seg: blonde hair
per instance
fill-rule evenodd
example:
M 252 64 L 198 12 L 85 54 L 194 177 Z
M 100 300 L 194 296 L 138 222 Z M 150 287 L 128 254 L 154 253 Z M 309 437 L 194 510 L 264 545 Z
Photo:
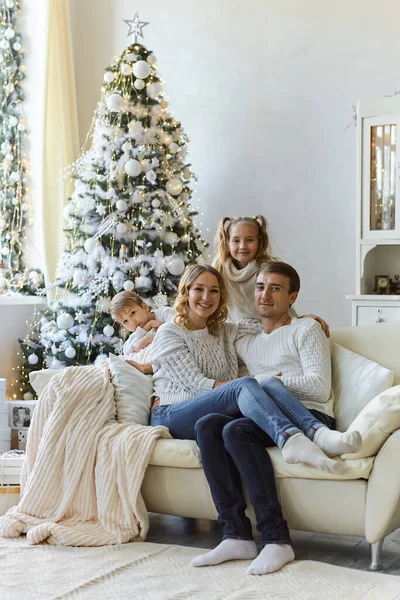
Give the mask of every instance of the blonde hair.
M 136 292 L 132 291 L 124 291 L 120 292 L 113 297 L 110 304 L 110 312 L 111 316 L 114 320 L 118 322 L 118 317 L 123 309 L 128 309 L 134 305 L 141 307 L 144 305 L 144 302 L 140 296 Z
M 267 221 L 263 215 L 257 215 L 253 217 L 223 217 L 220 221 L 218 225 L 215 241 L 217 251 L 212 264 L 223 276 L 225 273 L 225 264 L 230 255 L 229 246 L 229 233 L 232 225 L 240 223 L 251 224 L 256 227 L 259 241 L 259 245 L 257 253 L 254 260 L 260 265 L 267 262 L 275 260 L 275 258 L 271 255 L 271 251 L 267 229 Z
M 207 272 L 213 274 L 217 279 L 220 290 L 220 301 L 217 310 L 207 319 L 207 327 L 210 333 L 218 336 L 228 315 L 227 304 L 227 289 L 222 275 L 213 267 L 209 265 L 189 265 L 186 269 L 181 278 L 179 283 L 178 292 L 174 305 L 174 307 L 178 313 L 174 320 L 176 324 L 188 330 L 189 316 L 189 292 L 196 279 L 203 273 Z

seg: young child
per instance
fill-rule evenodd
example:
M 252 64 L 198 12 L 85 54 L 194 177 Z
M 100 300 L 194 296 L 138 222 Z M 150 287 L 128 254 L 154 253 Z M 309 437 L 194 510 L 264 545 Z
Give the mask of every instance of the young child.
M 149 345 L 150 345 L 159 326 L 165 322 L 172 320 L 175 315 L 175 310 L 169 307 L 162 307 L 151 312 L 148 306 L 139 295 L 132 291 L 124 291 L 115 295 L 112 300 L 110 306 L 110 313 L 113 319 L 120 325 L 132 333 L 123 345 L 123 354 L 126 355 L 134 353 L 138 354 Z M 135 356 L 136 362 L 144 362 L 145 356 Z
M 219 223 L 216 236 L 217 252 L 212 264 L 224 277 L 228 290 L 228 299 L 229 321 L 238 322 L 247 319 L 259 319 L 259 315 L 255 307 L 254 298 L 255 285 L 257 274 L 262 264 L 277 260 L 272 254 L 267 229 L 267 222 L 264 216 L 259 215 L 252 217 L 223 217 Z M 319 317 L 309 314 L 304 317 L 313 318 L 320 323 L 325 333 L 329 338 L 329 328 L 326 322 Z M 290 308 L 290 317 L 297 317 L 295 310 Z

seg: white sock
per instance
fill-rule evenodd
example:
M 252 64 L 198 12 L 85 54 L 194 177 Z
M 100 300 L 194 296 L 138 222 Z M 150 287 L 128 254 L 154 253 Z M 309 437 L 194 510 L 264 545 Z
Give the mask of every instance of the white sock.
M 301 463 L 305 463 L 316 467 L 328 472 L 338 474 L 342 474 L 347 471 L 347 467 L 344 464 L 327 457 L 322 450 L 302 433 L 298 433 L 289 437 L 282 449 L 282 455 L 285 461 L 292 464 Z
M 216 565 L 231 560 L 245 560 L 254 559 L 258 554 L 256 543 L 252 540 L 242 540 L 227 538 L 222 541 L 214 550 L 198 556 L 191 560 L 191 565 L 195 567 L 208 566 Z
M 279 570 L 286 564 L 294 560 L 295 557 L 294 552 L 291 546 L 287 544 L 269 544 L 264 547 L 260 553 L 247 569 L 247 573 L 251 575 L 261 575 L 274 572 Z
M 357 431 L 345 432 L 333 431 L 324 426 L 318 429 L 314 435 L 313 442 L 319 446 L 327 456 L 336 456 L 343 453 L 350 453 L 358 451 L 361 446 L 362 441 L 361 434 Z

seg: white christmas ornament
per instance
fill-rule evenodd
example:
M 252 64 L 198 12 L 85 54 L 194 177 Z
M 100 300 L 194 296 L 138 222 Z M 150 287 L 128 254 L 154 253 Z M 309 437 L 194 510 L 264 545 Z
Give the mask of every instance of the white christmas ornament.
M 140 162 L 134 159 L 129 159 L 125 164 L 124 169 L 127 174 L 132 177 L 137 177 L 142 171 L 142 167 Z
M 6 50 L 10 47 L 10 43 L 5 39 L 2 39 L 0 42 L 0 48 Z
M 14 0 L 6 0 L 6 7 L 9 8 L 13 8 L 15 3 Z
M 107 83 L 111 83 L 115 78 L 114 72 L 108 71 L 104 74 L 103 80 Z
M 170 143 L 168 148 L 169 148 L 170 153 L 175 154 L 178 152 L 179 148 L 178 144 L 177 144 L 173 142 L 171 143 Z
M 122 63 L 120 67 L 120 70 L 123 75 L 128 76 L 132 74 L 132 67 L 129 65 L 125 63 Z
M 74 324 L 74 319 L 71 314 L 65 312 L 60 314 L 57 318 L 57 325 L 59 329 L 66 330 L 70 329 Z
M 55 359 L 51 362 L 50 367 L 52 369 L 59 370 L 63 368 L 64 364 L 59 360 L 57 359 Z
M 149 54 L 146 60 L 149 65 L 154 65 L 156 63 L 157 59 L 155 55 L 153 54 Z
M 33 400 L 34 397 L 32 393 L 30 392 L 25 392 L 23 395 L 23 399 L 26 400 Z
M 123 200 L 118 200 L 116 204 L 116 206 L 117 210 L 121 211 L 125 211 L 127 208 L 127 203 Z
M 141 193 L 137 191 L 135 191 L 132 198 L 133 203 L 142 203 L 144 200 L 144 195 Z
M 10 176 L 10 178 L 9 178 L 11 183 L 17 183 L 19 181 L 20 177 L 19 173 L 13 171 Z
M 4 35 L 6 39 L 12 39 L 15 35 L 15 31 L 11 28 L 7 28 L 4 32 Z
M 116 228 L 118 233 L 123 234 L 127 232 L 128 228 L 126 224 L 124 223 L 119 223 Z
M 28 276 L 29 280 L 36 281 L 39 279 L 39 273 L 37 271 L 33 270 L 31 271 L 30 271 Z
M 159 96 L 162 91 L 162 86 L 160 82 L 153 82 L 147 86 L 147 93 L 150 99 L 155 99 Z
M 105 336 L 110 337 L 114 334 L 114 327 L 113 327 L 110 325 L 106 325 L 103 329 L 103 333 Z
M 96 247 L 96 238 L 88 238 L 84 243 L 84 247 L 85 251 L 89 254 L 92 254 L 94 251 Z
M 14 116 L 10 116 L 8 120 L 10 126 L 13 127 L 17 126 L 18 124 L 18 119 Z
M 128 280 L 124 282 L 123 287 L 125 291 L 132 291 L 134 289 L 134 285 L 133 281 L 129 280 Z
M 118 292 L 123 288 L 123 285 L 125 277 L 123 273 L 120 271 L 118 271 L 113 275 L 112 280 L 112 284 L 114 289 Z
M 29 364 L 34 365 L 38 363 L 39 359 L 39 357 L 34 353 L 33 353 L 28 356 L 28 360 Z
M 166 185 L 166 191 L 173 196 L 177 196 L 182 192 L 183 186 L 182 182 L 178 179 L 177 178 L 173 178 L 168 181 Z
M 181 259 L 177 257 L 175 258 L 174 258 L 168 263 L 167 267 L 169 272 L 173 275 L 177 276 L 183 273 L 184 269 L 185 269 L 185 265 L 182 259 Z
M 122 107 L 123 103 L 123 99 L 121 95 L 116 93 L 112 93 L 114 94 L 109 95 L 107 99 L 106 103 L 108 110 L 112 111 L 113 112 L 118 112 Z
M 149 277 L 143 276 L 139 276 L 135 281 L 135 288 L 138 289 L 150 289 L 152 286 L 152 281 Z
M 13 49 L 18 52 L 20 51 L 22 46 L 21 46 L 20 42 L 15 42 L 13 45 Z
M 153 208 L 158 208 L 161 204 L 160 200 L 156 198 L 156 199 L 153 200 L 152 203 L 151 202 Z
M 145 82 L 141 79 L 136 79 L 134 83 L 134 87 L 139 90 L 142 90 L 145 86 Z
M 176 246 L 178 242 L 178 238 L 179 239 L 176 233 L 172 232 L 167 232 L 165 235 L 165 241 L 168 245 L 172 246 Z
M 71 359 L 75 357 L 76 355 L 76 351 L 74 347 L 73 346 L 69 346 L 65 349 L 64 353 L 66 357 Z
M 149 64 L 145 61 L 140 61 L 136 62 L 133 66 L 133 73 L 137 78 L 142 79 L 146 79 L 150 74 L 151 70 Z
M 144 159 L 141 161 L 141 165 L 144 172 L 146 173 L 152 168 L 150 160 L 146 159 Z

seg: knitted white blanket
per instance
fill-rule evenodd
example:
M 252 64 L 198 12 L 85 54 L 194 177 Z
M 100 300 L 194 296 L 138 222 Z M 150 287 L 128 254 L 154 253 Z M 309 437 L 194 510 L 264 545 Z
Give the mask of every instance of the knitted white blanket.
M 140 491 L 143 479 L 154 445 L 159 437 L 171 437 L 166 427 L 151 427 L 119 424 L 115 419 L 114 388 L 105 369 L 94 367 L 71 367 L 54 376 L 43 392 L 36 407 L 29 432 L 26 455 L 21 478 L 22 499 L 17 506 L 11 508 L 0 520 L 0 537 L 16 537 L 25 533 L 30 544 L 36 544 L 44 540 L 55 545 L 78 546 L 96 546 L 122 543 L 137 539 L 144 540 L 148 530 L 148 514 Z

